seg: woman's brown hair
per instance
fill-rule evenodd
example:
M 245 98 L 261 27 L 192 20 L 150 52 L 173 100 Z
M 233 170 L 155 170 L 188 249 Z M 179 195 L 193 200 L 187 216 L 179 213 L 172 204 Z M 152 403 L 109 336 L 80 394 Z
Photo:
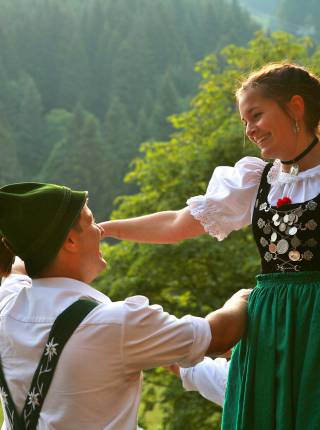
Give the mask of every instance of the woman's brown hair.
M 320 117 L 320 82 L 317 76 L 303 67 L 294 64 L 286 63 L 269 63 L 258 70 L 250 74 L 237 91 L 236 95 L 238 99 L 246 91 L 252 89 L 258 89 L 264 97 L 270 98 L 276 101 L 282 109 L 287 112 L 286 105 L 294 95 L 298 95 L 303 98 L 305 105 L 305 114 L 304 119 L 307 130 L 312 133 L 317 133 L 319 127 Z

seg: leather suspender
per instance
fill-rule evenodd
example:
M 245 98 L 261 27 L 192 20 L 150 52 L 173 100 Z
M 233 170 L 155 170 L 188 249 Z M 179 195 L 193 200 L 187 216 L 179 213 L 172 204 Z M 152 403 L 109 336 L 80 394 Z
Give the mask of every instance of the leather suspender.
M 38 366 L 34 374 L 30 388 L 21 415 L 18 414 L 16 407 L 13 401 L 5 379 L 0 360 L 0 392 L 3 404 L 5 408 L 8 421 L 12 430 L 35 430 L 37 425 L 42 406 L 49 388 L 59 359 L 62 351 L 66 343 L 81 322 L 99 303 L 91 300 L 78 300 L 63 311 L 56 319 L 52 327 Z

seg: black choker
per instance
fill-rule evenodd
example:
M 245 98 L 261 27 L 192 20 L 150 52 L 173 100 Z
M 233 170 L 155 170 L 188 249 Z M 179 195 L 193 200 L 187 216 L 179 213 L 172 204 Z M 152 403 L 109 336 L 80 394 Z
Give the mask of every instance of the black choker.
M 313 140 L 305 150 L 298 155 L 298 156 L 291 160 L 287 160 L 285 161 L 281 160 L 281 163 L 285 165 L 290 165 L 296 163 L 306 156 L 313 148 L 318 142 L 318 138 L 316 136 Z

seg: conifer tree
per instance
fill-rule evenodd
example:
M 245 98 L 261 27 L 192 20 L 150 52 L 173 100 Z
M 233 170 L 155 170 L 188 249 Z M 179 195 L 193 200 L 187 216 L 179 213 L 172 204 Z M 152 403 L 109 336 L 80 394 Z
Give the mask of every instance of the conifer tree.
M 43 135 L 43 109 L 41 96 L 32 77 L 25 75 L 19 80 L 18 85 L 20 96 L 20 103 L 18 107 L 16 127 L 15 132 L 16 132 L 17 152 L 19 162 L 22 168 L 23 177 L 30 180 L 37 174 L 44 160 Z
M 8 125 L 2 120 L 0 123 L 0 151 L 1 157 L 0 180 L 0 187 L 9 183 L 19 182 L 21 179 L 21 168 L 17 159 L 16 152 L 16 148 L 13 134 Z
M 100 217 L 105 213 L 106 201 L 108 194 L 111 185 L 108 180 L 108 165 L 102 145 L 101 140 L 98 120 L 92 115 L 85 111 L 78 105 L 74 113 L 68 129 L 67 136 L 62 140 L 56 144 L 50 156 L 41 173 L 41 178 L 45 181 L 66 185 L 76 189 L 88 190 L 90 195 L 90 205 Z

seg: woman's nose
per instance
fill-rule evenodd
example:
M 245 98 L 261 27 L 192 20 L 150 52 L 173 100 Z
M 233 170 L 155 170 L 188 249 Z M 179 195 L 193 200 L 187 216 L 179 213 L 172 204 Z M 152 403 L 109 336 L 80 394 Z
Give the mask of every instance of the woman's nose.
M 247 137 L 251 140 L 255 140 L 254 139 L 256 132 L 256 128 L 254 124 L 248 123 L 247 122 L 246 129 L 246 133 Z

